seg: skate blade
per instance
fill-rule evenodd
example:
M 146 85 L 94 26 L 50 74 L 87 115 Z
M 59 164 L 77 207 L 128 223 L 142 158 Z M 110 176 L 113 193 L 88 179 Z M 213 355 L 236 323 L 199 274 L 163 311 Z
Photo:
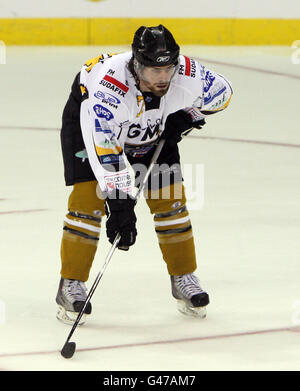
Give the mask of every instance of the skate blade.
M 58 310 L 56 316 L 57 319 L 64 323 L 69 325 L 73 325 L 75 322 L 77 318 L 78 314 L 77 312 L 66 311 L 64 307 L 60 306 L 58 306 Z M 83 314 L 78 324 L 79 325 L 83 325 L 86 321 L 86 314 Z
M 177 300 L 177 307 L 178 311 L 185 315 L 186 315 L 203 319 L 205 318 L 207 314 L 206 307 L 192 307 L 187 305 L 187 303 L 182 300 Z

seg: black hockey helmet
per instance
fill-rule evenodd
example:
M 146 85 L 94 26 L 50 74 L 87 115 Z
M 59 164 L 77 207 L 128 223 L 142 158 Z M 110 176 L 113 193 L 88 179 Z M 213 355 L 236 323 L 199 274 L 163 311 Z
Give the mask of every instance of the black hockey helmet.
M 135 33 L 132 45 L 132 50 L 134 58 L 141 64 L 145 66 L 161 66 L 174 64 L 174 66 L 178 64 L 179 51 L 180 49 L 170 31 L 161 24 L 159 26 L 149 27 L 141 26 Z

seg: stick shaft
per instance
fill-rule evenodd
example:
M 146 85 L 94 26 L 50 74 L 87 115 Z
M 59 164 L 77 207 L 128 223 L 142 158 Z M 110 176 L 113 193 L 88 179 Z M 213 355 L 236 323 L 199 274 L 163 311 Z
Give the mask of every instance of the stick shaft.
M 119 233 L 116 237 L 112 246 L 101 269 L 96 278 L 92 286 L 89 291 L 83 306 L 76 319 L 69 334 L 66 342 L 70 342 L 69 341 L 72 336 L 82 317 L 84 313 L 85 309 L 90 301 L 102 277 L 106 268 L 110 261 L 120 239 L 120 235 Z
M 165 142 L 166 141 L 162 139 L 157 146 L 152 158 L 149 166 L 146 173 L 142 183 L 136 195 L 136 198 L 137 200 L 143 190 L 150 174 L 154 165 L 155 164 L 162 149 L 164 145 Z

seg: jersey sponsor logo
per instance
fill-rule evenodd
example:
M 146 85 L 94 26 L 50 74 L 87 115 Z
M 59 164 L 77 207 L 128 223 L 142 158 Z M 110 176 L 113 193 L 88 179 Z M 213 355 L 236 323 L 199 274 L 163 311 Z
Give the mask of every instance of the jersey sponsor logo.
M 214 80 L 215 80 L 215 76 L 213 76 L 213 75 L 210 71 L 206 71 L 204 83 L 205 84 L 204 88 L 204 92 L 208 92 L 213 84 Z
M 186 76 L 190 76 L 191 68 L 191 62 L 190 58 L 189 58 L 185 56 L 184 55 L 185 63 L 185 74 Z
M 109 127 L 108 124 L 104 124 L 104 127 L 102 123 L 102 127 L 98 119 L 95 119 L 95 131 L 98 132 L 102 132 L 106 134 L 110 134 L 115 135 Z
M 195 61 L 191 59 L 191 69 L 190 76 L 193 78 L 197 77 L 196 76 L 196 65 Z
M 123 150 L 122 150 L 121 146 L 116 145 L 116 143 L 111 143 L 109 142 L 111 141 L 107 141 L 108 145 L 113 145 L 115 144 L 115 146 L 111 147 L 106 147 L 106 143 L 102 143 L 100 144 L 105 145 L 104 147 L 99 145 L 95 145 L 95 147 L 98 157 L 104 156 L 112 154 L 117 155 L 121 154 Z
M 116 70 L 109 69 L 107 72 L 108 75 L 114 75 L 115 71 Z
M 137 145 L 131 145 L 125 144 L 124 148 L 126 155 L 130 155 L 130 156 L 138 158 L 142 157 L 150 151 L 154 146 L 156 141 L 152 141 L 154 142 L 146 143 L 148 144 L 139 146 Z
M 179 68 L 179 74 L 182 75 L 188 76 L 194 78 L 196 77 L 196 64 L 194 60 L 189 58 L 189 57 L 184 56 L 185 61 L 185 65 L 181 64 Z
M 205 77 L 205 69 L 204 65 L 200 64 L 200 71 L 201 79 L 203 79 L 204 81 Z
M 102 99 L 101 101 L 102 103 L 111 107 L 115 109 L 118 109 L 118 105 L 114 104 L 109 101 L 105 99 Z
M 99 118 L 104 118 L 108 121 L 115 117 L 114 116 L 107 108 L 106 108 L 98 104 L 97 104 L 93 106 L 93 108 L 96 114 Z
M 119 95 L 123 97 L 125 97 L 125 95 L 126 93 L 119 88 L 109 82 L 108 82 L 103 79 L 103 80 L 100 81 L 100 84 L 109 89 L 110 89 L 115 92 Z
M 124 160 L 123 159 L 122 156 L 114 154 L 110 154 L 106 155 L 103 155 L 99 157 L 100 161 L 103 165 L 108 164 L 112 164 L 119 163 Z
M 105 93 L 101 91 L 98 91 L 94 93 L 94 95 L 97 99 L 101 99 L 107 101 L 109 103 L 115 104 L 116 105 L 121 103 L 119 99 L 113 95 L 109 93 Z
M 207 97 L 204 97 L 204 105 L 206 105 L 211 102 L 217 97 L 222 94 L 226 91 L 226 87 L 223 87 L 222 89 L 212 95 L 210 94 L 212 93 L 208 93 Z
M 95 143 L 95 148 L 98 156 L 104 156 L 112 154 L 118 155 L 118 154 L 122 153 L 122 147 L 118 145 L 117 146 L 116 135 L 109 127 L 103 119 L 103 121 L 101 125 L 99 119 L 95 119 L 95 131 L 98 132 L 103 132 L 105 135 L 105 139 L 101 140 L 99 140 Z
M 116 174 L 114 175 L 106 176 L 104 177 L 106 185 L 107 186 L 109 190 L 118 189 L 122 189 L 123 191 L 130 190 L 131 184 L 131 179 L 129 174 L 124 174 L 120 175 Z
M 225 91 L 221 97 L 216 100 L 214 99 L 215 101 L 215 103 L 210 106 L 208 110 L 211 111 L 219 111 L 223 110 L 228 106 L 231 99 L 231 95 L 228 100 L 227 99 L 227 92 Z M 213 97 L 215 98 L 217 96 Z M 227 102 L 225 101 L 227 100 Z
M 205 118 L 202 113 L 193 107 L 190 107 L 190 108 L 183 110 L 186 111 L 191 117 L 193 122 L 196 122 L 201 120 Z
M 107 74 L 106 74 L 103 79 L 111 83 L 126 93 L 127 93 L 128 89 L 129 89 L 128 86 L 127 86 L 113 77 Z
M 111 107 L 115 109 L 118 109 L 118 104 L 121 103 L 119 99 L 112 95 L 108 93 L 105 93 L 101 91 L 97 91 L 94 95 L 96 98 L 101 100 L 101 104 L 102 103 Z
M 150 118 L 147 122 L 147 127 L 143 128 L 142 129 L 140 124 L 133 124 L 129 127 L 127 137 L 131 139 L 138 137 L 142 134 L 143 134 L 143 136 L 140 141 L 145 141 L 148 139 L 150 140 L 157 137 L 159 134 L 160 123 L 160 119 L 157 119 L 155 123 L 153 124 L 152 125 Z
M 130 88 L 116 79 L 106 74 L 102 80 L 101 79 L 100 84 L 118 93 L 119 95 L 124 97 L 127 92 L 128 92 L 129 89 Z

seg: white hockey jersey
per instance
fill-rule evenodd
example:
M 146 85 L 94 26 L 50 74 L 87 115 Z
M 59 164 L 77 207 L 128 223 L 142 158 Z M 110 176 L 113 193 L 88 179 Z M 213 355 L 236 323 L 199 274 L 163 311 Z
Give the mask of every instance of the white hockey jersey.
M 211 71 L 195 60 L 180 54 L 178 70 L 172 79 L 167 93 L 162 97 L 148 96 L 144 94 L 137 88 L 135 79 L 128 68 L 128 63 L 132 56 L 131 51 L 120 54 L 103 54 L 88 61 L 83 67 L 80 74 L 80 84 L 83 100 L 81 107 L 80 118 L 82 133 L 90 164 L 102 192 L 109 192 L 115 188 L 128 192 L 132 192 L 132 183 L 129 171 L 129 164 L 125 156 L 141 157 L 152 148 L 164 129 L 164 125 L 168 115 L 182 109 L 192 107 L 203 117 L 222 110 L 228 106 L 232 95 L 231 83 L 221 75 Z M 119 162 L 120 171 L 112 172 L 111 166 Z

